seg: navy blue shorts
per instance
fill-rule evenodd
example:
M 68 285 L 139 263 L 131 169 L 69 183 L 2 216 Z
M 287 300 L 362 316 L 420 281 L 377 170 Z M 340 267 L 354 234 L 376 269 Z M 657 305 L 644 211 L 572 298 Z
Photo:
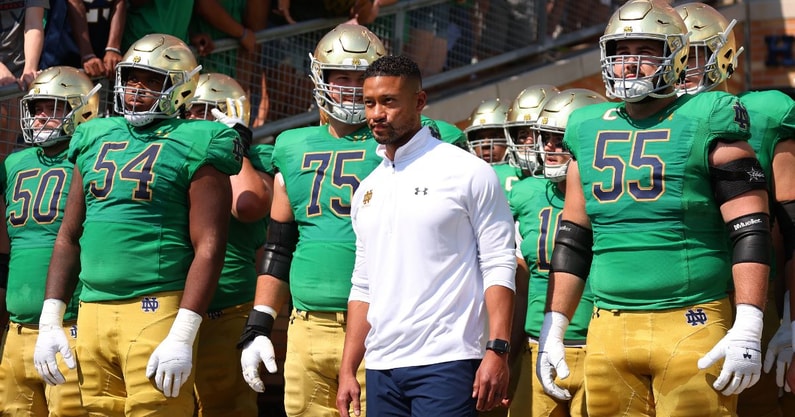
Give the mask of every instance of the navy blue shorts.
M 366 370 L 366 386 L 367 414 L 376 417 L 441 417 L 473 417 L 477 415 L 476 406 L 476 399 L 472 398 L 472 388 L 476 372 L 481 362 L 479 359 L 455 361 L 423 366 L 399 368 L 388 370 Z

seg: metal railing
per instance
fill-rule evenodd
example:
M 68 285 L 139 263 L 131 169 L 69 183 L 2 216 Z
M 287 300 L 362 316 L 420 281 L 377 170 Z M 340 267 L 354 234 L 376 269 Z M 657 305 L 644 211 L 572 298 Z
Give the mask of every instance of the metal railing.
M 521 65 L 541 55 L 592 39 L 601 34 L 610 15 L 622 2 L 618 0 L 558 0 L 549 3 L 544 0 L 401 0 L 396 3 L 382 8 L 378 18 L 368 26 L 382 41 L 390 54 L 404 53 L 415 59 L 423 71 L 425 89 L 438 89 L 437 98 L 448 91 L 464 88 L 476 74 L 497 77 L 507 67 Z M 237 41 L 230 39 L 215 40 L 215 50 L 210 55 L 198 58 L 205 72 L 223 72 L 237 79 L 248 92 L 252 107 L 252 127 L 257 140 L 273 137 L 285 129 L 317 123 L 318 117 L 311 94 L 312 84 L 309 78 L 309 54 L 322 36 L 345 19 L 317 19 L 290 25 L 271 27 L 257 33 L 258 50 L 250 55 L 240 49 Z M 19 138 L 18 100 L 24 94 L 14 86 L 0 87 L 0 156 L 22 145 Z M 112 110 L 111 96 L 112 80 L 103 79 L 102 108 L 108 115 Z

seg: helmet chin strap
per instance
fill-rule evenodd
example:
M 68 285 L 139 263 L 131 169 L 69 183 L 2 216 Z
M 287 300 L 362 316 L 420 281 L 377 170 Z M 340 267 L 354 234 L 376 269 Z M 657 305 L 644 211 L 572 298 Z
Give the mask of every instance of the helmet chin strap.
M 155 117 L 153 114 L 133 113 L 125 113 L 124 116 L 128 123 L 136 127 L 140 127 L 148 124 L 154 121 Z
M 636 102 L 642 100 L 654 90 L 654 85 L 650 79 L 622 79 L 615 82 L 615 90 L 622 99 L 628 102 Z

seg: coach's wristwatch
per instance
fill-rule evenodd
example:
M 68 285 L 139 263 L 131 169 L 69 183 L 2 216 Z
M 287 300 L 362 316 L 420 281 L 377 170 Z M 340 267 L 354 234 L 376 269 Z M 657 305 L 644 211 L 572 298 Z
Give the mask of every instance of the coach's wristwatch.
M 510 344 L 508 341 L 500 339 L 494 339 L 488 341 L 486 345 L 486 350 L 491 350 L 500 355 L 505 354 L 510 352 Z

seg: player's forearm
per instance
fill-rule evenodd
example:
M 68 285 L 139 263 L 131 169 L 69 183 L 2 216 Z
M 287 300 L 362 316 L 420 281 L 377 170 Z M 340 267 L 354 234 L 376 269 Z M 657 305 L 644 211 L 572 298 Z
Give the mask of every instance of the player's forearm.
M 254 301 L 254 305 L 264 305 L 272 308 L 279 313 L 284 305 L 289 301 L 290 295 L 289 285 L 288 283 L 270 275 L 263 274 L 258 276 Z
M 45 290 L 45 299 L 55 298 L 68 303 L 76 287 L 80 268 L 80 248 L 78 242 L 68 238 L 59 233 L 54 245 L 51 259 L 50 259 Z
M 732 268 L 733 279 L 735 290 L 735 300 L 736 304 L 750 304 L 759 308 L 764 311 L 767 298 L 768 278 L 770 269 L 768 265 L 757 263 L 746 262 L 734 264 Z
M 204 314 L 207 310 L 217 287 L 223 265 L 223 256 L 203 256 L 197 253 L 189 269 L 182 300 L 180 304 L 180 308 L 185 308 L 193 311 L 199 314 Z
M 560 272 L 551 272 L 548 290 L 546 311 L 560 312 L 570 319 L 573 317 L 584 291 L 585 281 L 573 274 Z

